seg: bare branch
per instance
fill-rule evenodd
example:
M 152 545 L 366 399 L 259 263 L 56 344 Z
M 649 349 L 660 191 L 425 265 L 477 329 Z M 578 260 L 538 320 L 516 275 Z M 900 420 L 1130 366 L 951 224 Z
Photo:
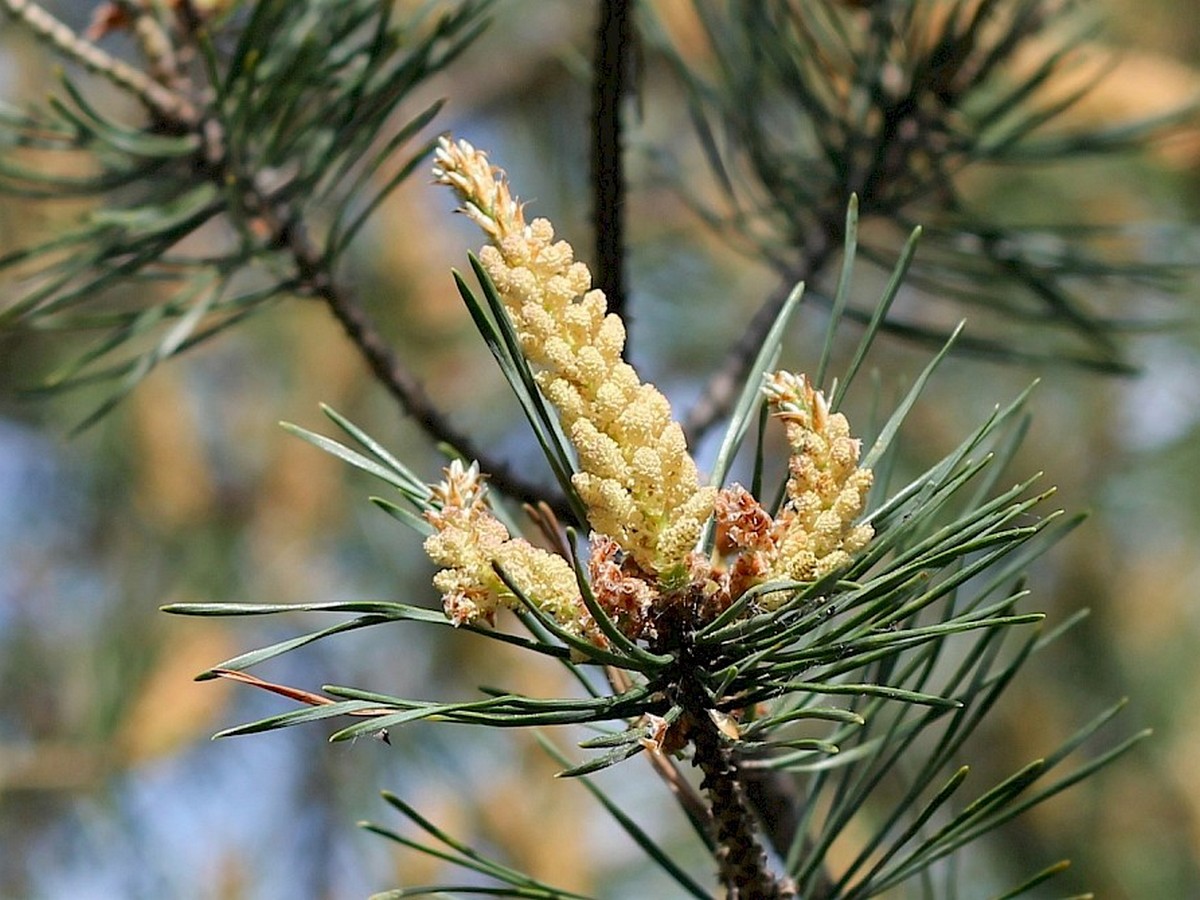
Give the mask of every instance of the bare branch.
M 749 369 L 765 338 L 787 298 L 798 282 L 811 280 L 821 272 L 831 256 L 835 245 L 836 230 L 830 226 L 815 230 L 805 247 L 805 258 L 799 265 L 783 274 L 783 281 L 754 314 L 738 341 L 732 346 L 686 415 L 683 426 L 688 445 L 693 448 L 713 425 L 726 415 L 751 373 Z
M 624 205 L 626 188 L 622 151 L 621 102 L 631 90 L 632 59 L 636 38 L 632 23 L 632 4 L 627 0 L 601 0 L 592 65 L 593 91 L 591 165 L 596 282 L 607 298 L 609 310 L 629 323 L 625 277 Z

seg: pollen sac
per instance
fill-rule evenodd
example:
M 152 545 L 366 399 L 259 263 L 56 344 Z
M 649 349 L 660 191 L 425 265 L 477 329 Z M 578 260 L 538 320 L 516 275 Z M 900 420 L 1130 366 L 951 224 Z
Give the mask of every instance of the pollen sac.
M 597 603 L 621 630 L 634 639 L 656 640 L 656 622 L 698 620 L 718 614 L 751 587 L 772 580 L 814 580 L 846 566 L 874 535 L 869 525 L 857 523 L 873 476 L 858 464 L 861 448 L 843 414 L 831 412 L 823 395 L 803 376 L 780 370 L 767 376 L 763 389 L 774 413 L 785 425 L 790 452 L 786 502 L 774 518 L 743 487 L 705 487 L 666 397 L 622 359 L 626 331 L 620 318 L 608 312 L 604 293 L 592 288 L 592 274 L 544 218 L 528 222 L 503 173 L 470 144 L 443 139 L 436 154 L 435 179 L 456 191 L 464 211 L 490 239 L 478 257 L 502 301 L 541 391 L 556 409 L 565 434 L 576 448 L 580 469 L 571 477 L 592 529 L 588 576 Z M 449 615 L 458 622 L 491 617 L 497 605 L 512 605 L 513 593 L 494 573 L 498 564 L 515 584 L 582 633 L 596 626 L 585 614 L 568 563 L 513 537 L 481 505 L 481 489 L 468 471 L 448 472 L 440 494 L 445 507 L 429 519 L 440 531 L 426 542 L 430 557 L 446 567 L 438 577 Z M 716 532 L 714 553 L 700 553 L 699 540 L 710 520 Z
M 591 288 L 591 274 L 566 241 L 555 241 L 551 222 L 539 218 L 526 225 L 521 204 L 512 196 L 505 175 L 468 142 L 443 139 L 437 152 L 434 176 L 457 192 L 464 212 L 481 227 L 492 242 L 478 256 L 500 295 L 543 392 L 558 411 L 564 430 L 578 449 L 581 466 L 573 484 L 587 507 L 589 523 L 596 532 L 615 541 L 650 580 L 683 570 L 711 511 L 716 491 L 700 485 L 699 474 L 666 398 L 652 385 L 643 383 L 622 357 L 626 333 L 620 318 L 608 312 L 603 292 Z
M 520 602 L 513 590 L 498 574 L 497 565 L 522 594 L 569 630 L 581 633 L 589 618 L 583 605 L 572 567 L 564 558 L 534 546 L 524 539 L 511 537 L 506 527 L 493 514 L 486 503 L 486 487 L 476 464 L 466 468 L 457 460 L 444 470 L 444 479 L 432 487 L 435 507 L 425 515 L 436 531 L 425 540 L 424 549 L 433 562 L 443 567 L 434 577 L 434 586 L 442 592 L 445 613 L 457 625 L 479 621 L 494 623 L 497 608 L 515 606 Z

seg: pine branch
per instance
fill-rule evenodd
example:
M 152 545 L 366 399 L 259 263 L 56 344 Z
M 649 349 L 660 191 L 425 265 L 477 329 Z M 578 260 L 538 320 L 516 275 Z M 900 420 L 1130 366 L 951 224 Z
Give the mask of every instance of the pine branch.
M 860 4 L 738 4 L 724 0 L 693 0 L 714 58 L 703 65 L 669 42 L 661 46 L 690 92 L 690 111 L 710 167 L 726 198 L 717 206 L 696 194 L 693 175 L 665 172 L 729 240 L 786 272 L 801 272 L 811 281 L 807 234 L 829 204 L 858 194 L 863 221 L 892 226 L 867 231 L 860 257 L 886 270 L 897 260 L 896 236 L 921 223 L 929 235 L 914 287 L 972 308 L 974 339 L 957 343 L 958 350 L 1013 361 L 1067 362 L 1106 372 L 1130 372 L 1124 349 L 1116 339 L 1121 327 L 1101 293 L 1080 289 L 1087 281 L 1139 280 L 1166 294 L 1180 274 L 1169 256 L 1106 263 L 1101 273 L 1087 257 L 1105 253 L 1099 234 L 1084 235 L 1068 216 L 1049 226 L 984 222 L 1002 238 L 1003 254 L 980 244 L 962 172 L 981 165 L 1071 162 L 1085 154 L 1116 149 L 1106 135 L 1121 133 L 1120 149 L 1142 149 L 1183 121 L 1194 120 L 1195 106 L 1186 106 L 1170 116 L 1137 120 L 1115 129 L 1080 127 L 1062 116 L 1097 84 L 1102 65 L 1077 85 L 1068 74 L 1094 39 L 1098 23 L 1077 4 L 1031 2 L 955 4 L 953 14 L 937 2 Z M 884 330 L 910 340 L 939 344 L 948 336 L 941 322 L 918 311 L 913 322 L 885 321 Z M 698 436 L 721 414 L 730 381 L 718 375 L 687 425 Z M 1075 252 L 1049 259 L 1039 251 L 1038 234 L 1061 234 Z M 1168 324 L 1149 313 L 1142 320 L 1148 328 Z M 722 373 L 739 370 L 732 357 Z
M 739 773 L 732 762 L 730 750 L 721 745 L 719 731 L 704 707 L 702 690 L 697 689 L 687 706 L 689 733 L 694 747 L 693 764 L 703 772 L 701 787 L 708 795 L 713 824 L 720 881 L 726 887 L 728 900 L 778 900 L 795 896 L 794 891 L 780 884 L 769 870 L 765 853 L 757 838 L 754 820 Z
M 629 0 L 601 0 L 593 60 L 593 92 L 591 166 L 595 252 L 595 269 L 597 285 L 606 295 L 609 310 L 629 323 L 625 277 L 624 205 L 626 189 L 622 151 L 621 105 L 624 98 L 631 90 L 631 70 L 636 38 L 632 23 L 632 5 Z M 630 351 L 626 344 L 625 355 Z
M 297 292 L 319 298 L 327 306 L 363 359 L 374 378 L 394 398 L 405 413 L 413 417 L 431 439 L 451 446 L 466 458 L 478 461 L 496 488 L 519 502 L 533 504 L 546 503 L 559 517 L 572 521 L 574 517 L 565 497 L 520 476 L 507 464 L 483 450 L 469 435 L 456 427 L 436 406 L 417 377 L 403 365 L 372 319 L 347 287 L 336 278 L 330 258 L 310 239 L 308 225 L 288 205 L 272 205 L 271 194 L 255 181 L 247 189 L 244 202 L 250 211 L 261 210 L 260 217 L 268 226 L 273 237 L 267 242 L 287 249 L 296 267 L 298 276 Z M 214 170 L 216 180 L 226 180 L 227 160 Z
M 754 810 L 766 836 L 779 856 L 786 856 L 802 826 L 802 814 L 806 801 L 797 789 L 795 778 L 786 772 L 764 767 L 756 768 L 738 765 L 737 774 L 749 803 Z M 814 875 L 814 882 L 807 895 L 807 900 L 825 900 L 834 896 L 834 884 L 824 866 Z M 806 835 L 802 840 L 805 848 L 812 847 L 812 838 Z
M 703 795 L 683 782 L 668 762 L 658 770 L 702 832 L 711 827 L 713 853 L 728 900 L 834 897 L 855 877 L 856 862 L 832 885 L 824 858 L 917 733 L 989 688 L 988 642 L 1004 628 L 1034 623 L 1040 616 L 1012 614 L 1018 557 L 974 593 L 965 588 L 938 619 L 933 606 L 1039 534 L 1046 520 L 1025 517 L 1042 496 L 1018 500 L 1022 487 L 943 522 L 943 505 L 987 464 L 966 459 L 995 428 L 992 420 L 956 452 L 870 514 L 875 541 L 843 571 L 773 590 L 789 597 L 763 607 L 746 591 L 711 620 L 697 610 L 716 578 L 697 583 L 691 596 L 646 577 L 640 584 L 661 604 L 652 630 L 630 636 L 608 615 L 579 564 L 567 584 L 587 612 L 571 631 L 541 596 L 525 592 L 493 558 L 492 568 L 534 623 L 530 640 L 498 631 L 486 635 L 556 659 L 580 658 L 609 666 L 613 697 L 542 699 L 494 692 L 483 700 L 432 704 L 347 688 L 329 690 L 343 699 L 226 731 L 246 734 L 346 714 L 364 715 L 392 726 L 427 718 L 494 727 L 657 720 L 683 744 L 690 741 Z M 532 504 L 549 493 L 485 454 L 438 409 L 338 272 L 339 255 L 388 188 L 381 189 L 359 217 L 348 199 L 379 174 L 389 152 L 425 126 L 437 108 L 402 129 L 373 164 L 361 160 L 411 79 L 401 78 L 361 103 L 373 81 L 330 66 L 325 109 L 347 111 L 343 129 L 330 129 L 335 147 L 304 179 L 292 171 L 291 125 L 285 116 L 264 131 L 252 110 L 278 108 L 281 98 L 305 108 L 305 96 L 289 92 L 290 78 L 327 49 L 314 40 L 278 67 L 257 71 L 287 4 L 258 6 L 226 92 L 213 58 L 208 86 L 191 87 L 175 57 L 163 56 L 148 84 L 184 101 L 180 108 L 159 108 L 143 96 L 153 115 L 152 130 L 202 140 L 178 153 L 188 161 L 186 183 L 223 195 L 202 205 L 206 221 L 220 211 L 245 233 L 246 256 L 281 263 L 286 272 L 269 290 L 315 298 L 328 307 L 376 379 L 427 434 L 480 461 L 500 490 Z M 938 147 L 913 98 L 903 95 L 885 110 L 882 129 L 855 143 L 841 181 L 806 197 L 769 171 L 764 183 L 779 206 L 794 211 L 776 237 L 787 253 L 771 255 L 784 284 L 759 309 L 708 385 L 685 424 L 692 443 L 729 411 L 765 347 L 796 282 L 821 276 L 839 248 L 846 184 L 862 192 L 865 212 L 898 213 L 897 191 L 922 192 L 948 179 L 940 169 L 927 178 L 911 160 L 938 159 Z M 621 111 L 633 44 L 630 0 L 602 0 L 594 61 L 593 180 L 598 280 L 616 314 L 625 313 Z M 1002 808 L 1028 781 L 1006 782 L 885 868 L 927 820 L 922 812 L 857 886 L 857 894 L 912 878 L 945 854 L 1027 807 Z M 237 670 L 344 631 L 402 620 L 451 627 L 451 621 L 425 608 L 373 602 L 309 605 L 308 609 L 359 613 L 359 618 L 234 658 Z M 135 93 L 111 60 L 26 0 L 3 0 L 7 8 L 54 45 Z M 317 435 L 314 441 L 397 486 L 419 511 L 432 509 L 426 487 L 364 435 L 335 418 L 381 464 Z M 806 813 L 825 808 L 820 781 L 805 801 L 792 780 L 805 766 L 805 753 L 839 754 L 843 736 L 858 743 L 846 756 L 825 823 L 810 823 Z M 327 238 L 317 231 L 319 207 L 311 201 L 324 169 L 355 176 Z M 654 743 L 636 727 L 588 743 L 609 751 L 565 774 L 582 775 L 615 764 Z M 927 684 L 944 639 L 974 631 L 981 633 L 966 665 L 944 686 Z M 867 705 L 901 703 L 878 750 L 868 743 Z M 867 455 L 880 460 L 924 384 L 925 373 Z M 462 852 L 468 867 L 522 889 L 542 890 L 535 882 Z M 799 718 L 825 719 L 846 727 L 818 740 L 785 732 Z M 199 615 L 281 613 L 286 607 L 241 608 L 213 604 L 172 609 Z M 920 797 L 957 744 L 942 743 L 907 799 Z M 183 0 L 187 28 L 177 48 L 186 54 L 202 48 L 196 9 Z M 866 862 L 911 809 L 901 803 L 859 857 Z M 729 740 L 712 711 L 752 711 L 744 730 Z M 862 712 L 819 706 L 820 695 L 868 697 Z M 749 413 L 732 415 L 729 459 L 737 452 Z M 955 741 L 975 727 L 962 711 L 945 726 Z M 763 844 L 768 838 L 787 863 L 784 876 L 773 873 Z M 376 720 L 342 729 L 333 738 L 344 740 L 383 726 Z M 861 347 L 865 353 L 895 293 L 883 300 Z M 538 521 L 558 544 L 555 517 L 543 512 Z M 562 517 L 580 520 L 559 496 L 551 506 Z M 388 184 L 398 183 L 424 154 L 418 151 Z M 951 794 L 949 787 L 933 795 L 928 816 Z M 528 369 L 515 379 L 536 395 Z M 997 677 L 997 694 L 1020 660 Z M 409 523 L 431 524 L 404 510 Z M 856 356 L 842 387 L 859 369 Z M 505 345 L 516 360 L 518 340 Z M 362 142 L 345 139 L 356 128 Z
M 196 181 L 208 181 L 226 198 L 230 219 L 258 233 L 251 252 L 274 249 L 290 257 L 296 276 L 280 282 L 280 289 L 318 298 L 330 309 L 378 382 L 389 392 L 404 412 L 414 417 L 432 440 L 452 445 L 461 454 L 475 459 L 491 473 L 493 485 L 516 500 L 533 503 L 546 498 L 561 517 L 572 518 L 563 496 L 519 475 L 512 467 L 493 457 L 438 410 L 416 376 L 402 364 L 352 292 L 333 275 L 339 254 L 313 241 L 302 192 L 238 150 L 240 143 L 230 132 L 220 110 L 207 108 L 221 93 L 216 84 L 195 84 L 183 75 L 182 61 L 200 51 L 196 11 L 184 9 L 184 27 L 180 33 L 138 33 L 139 43 L 158 80 L 108 55 L 29 0 L 3 0 L 4 7 L 31 31 L 59 51 L 138 97 L 154 117 L 148 131 L 182 137 L 195 135 L 200 152 L 187 177 L 192 188 Z M 130 3 L 130 12 L 138 15 L 140 6 Z

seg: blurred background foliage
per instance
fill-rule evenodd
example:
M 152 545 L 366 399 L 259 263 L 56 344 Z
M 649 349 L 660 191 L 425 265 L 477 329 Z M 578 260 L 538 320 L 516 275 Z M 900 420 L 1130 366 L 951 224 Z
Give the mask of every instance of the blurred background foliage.
M 322 726 L 210 744 L 213 730 L 284 708 L 277 698 L 190 679 L 217 660 L 299 631 L 301 622 L 177 620 L 156 613 L 161 603 L 216 600 L 297 602 L 375 597 L 434 604 L 429 565 L 414 538 L 366 503 L 367 479 L 277 428 L 280 418 L 320 429 L 318 402 L 330 403 L 432 479 L 442 463 L 430 444 L 370 377 L 327 309 L 291 300 L 158 370 L 104 420 L 75 438 L 66 435 L 98 402 L 86 392 L 32 402 L 18 393 L 80 350 L 68 335 L 24 330 L 0 337 L 0 897 L 356 898 L 397 882 L 431 879 L 430 863 L 352 827 L 357 818 L 388 818 L 377 789 L 395 791 L 453 833 L 475 838 L 550 882 L 614 897 L 659 896 L 635 848 L 608 826 L 578 785 L 551 780 L 556 767 L 529 735 L 486 735 L 414 725 L 381 742 L 326 745 Z M 1157 735 L 1121 763 L 1014 824 L 963 862 L 981 886 L 1067 855 L 1075 864 L 1054 894 L 1088 887 L 1104 898 L 1189 898 L 1200 884 L 1200 721 L 1200 613 L 1200 351 L 1191 289 L 1166 308 L 1180 326 L 1122 339 L 1138 374 L 1121 378 L 1045 363 L 1016 367 L 978 359 L 950 359 L 931 386 L 906 437 L 913 462 L 939 457 L 972 422 L 1040 376 L 1033 427 L 1013 479 L 1044 469 L 1066 509 L 1092 509 L 1092 519 L 1037 567 L 1034 599 L 1056 622 L 1085 606 L 1093 615 L 1020 679 L 976 746 L 981 785 L 1034 759 L 1115 698 L 1129 695 L 1128 730 L 1152 725 Z M 663 176 L 658 148 L 669 148 L 677 178 L 701 194 L 714 191 L 668 63 L 646 47 L 638 115 L 629 121 L 631 350 L 644 375 L 685 406 L 762 300 L 778 280 L 703 224 Z M 594 5 L 577 0 L 501 0 L 477 46 L 421 90 L 409 117 L 440 96 L 451 100 L 433 127 L 451 129 L 493 152 L 534 207 L 580 248 L 587 245 L 588 64 Z M 484 347 L 477 345 L 449 274 L 477 239 L 422 176 L 393 194 L 358 243 L 346 271 L 397 351 L 457 423 L 519 466 L 538 457 Z M 1200 219 L 1200 137 L 1184 134 L 1145 153 L 1038 169 L 980 169 L 969 176 L 974 207 L 1000 220 L 1043 221 L 1068 208 L 1099 224 Z M 401 695 L 452 696 L 493 680 L 534 693 L 552 692 L 560 671 L 506 656 L 470 637 L 371 629 L 277 659 L 258 674 L 278 682 L 376 685 Z M 1200 23 L 1189 0 L 1103 0 L 1103 46 L 1120 48 L 1109 77 L 1068 115 L 1073 122 L 1108 122 L 1170 109 L 1200 92 Z M 59 63 L 7 22 L 0 34 L 0 100 L 42 99 Z M 643 767 L 629 764 L 605 783 L 667 844 L 682 825 Z M 81 208 L 4 199 L 0 205 L 0 249 L 64 228 Z M 704 37 L 684 0 L 653 0 L 658 23 L 699 68 L 706 63 Z M 885 389 L 920 370 L 926 350 L 891 339 L 873 357 Z M 825 312 L 804 308 L 784 363 L 801 370 L 814 365 Z M 1106 303 L 1131 315 L 1162 306 L 1161 298 L 1125 285 Z M 62 2 L 47 7 L 82 31 L 94 4 Z M 854 296 L 877 297 L 881 277 L 861 271 Z M 1187 263 L 1200 251 L 1176 235 L 1166 252 Z M 898 302 L 915 310 L 925 301 L 914 287 Z

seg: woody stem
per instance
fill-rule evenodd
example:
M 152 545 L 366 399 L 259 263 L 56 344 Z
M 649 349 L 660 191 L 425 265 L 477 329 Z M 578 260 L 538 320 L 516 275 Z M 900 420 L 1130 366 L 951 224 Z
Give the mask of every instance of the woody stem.
M 707 710 L 702 689 L 697 684 L 694 690 L 685 691 L 689 733 L 694 747 L 693 762 L 703 773 L 701 787 L 706 793 L 711 810 L 720 880 L 726 890 L 728 900 L 782 900 L 793 895 L 778 882 L 768 867 L 766 854 L 758 840 L 754 818 L 730 750 L 722 744 L 719 732 Z

